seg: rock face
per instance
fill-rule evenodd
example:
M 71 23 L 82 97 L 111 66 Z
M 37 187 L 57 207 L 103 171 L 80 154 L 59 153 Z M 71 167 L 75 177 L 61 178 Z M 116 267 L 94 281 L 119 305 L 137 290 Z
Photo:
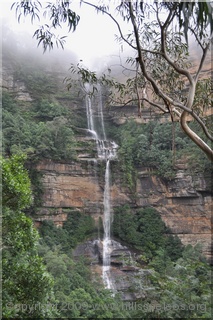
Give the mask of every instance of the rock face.
M 1 86 L 3 90 L 9 91 L 15 93 L 15 95 L 16 99 L 20 101 L 31 102 L 33 101 L 33 99 L 30 95 L 28 91 L 24 82 L 16 79 L 15 78 L 13 73 L 13 69 L 9 67 L 4 65 L 1 72 L 0 79 L 0 86 Z
M 181 239 L 183 244 L 190 244 L 194 245 L 202 242 L 204 254 L 210 259 L 211 255 L 211 223 L 212 201 L 211 191 L 203 177 L 201 175 L 193 176 L 188 175 L 187 170 L 179 170 L 177 173 L 176 178 L 172 181 L 165 183 L 160 179 L 145 172 L 141 172 L 140 179 L 139 177 L 137 187 L 138 199 L 137 204 L 140 206 L 154 206 L 160 213 L 162 218 L 168 227 Z
M 211 252 L 211 211 L 212 201 L 211 190 L 206 179 L 200 175 L 189 175 L 184 165 L 178 167 L 176 178 L 172 181 L 166 182 L 153 175 L 149 168 L 138 168 L 138 177 L 134 196 L 126 187 L 122 185 L 121 173 L 117 174 L 111 185 L 111 203 L 112 209 L 116 207 L 128 204 L 133 208 L 142 208 L 148 206 L 154 207 L 161 215 L 167 226 L 169 226 L 174 234 L 178 235 L 184 244 L 190 244 L 194 245 L 199 242 L 203 244 L 203 252 L 210 260 Z M 72 208 L 84 212 L 93 216 L 97 222 L 103 215 L 104 163 L 100 161 L 95 161 L 94 157 L 96 150 L 95 142 L 93 140 L 93 146 L 90 150 L 83 148 L 78 149 L 78 160 L 74 162 L 61 163 L 50 160 L 41 161 L 37 166 L 37 170 L 43 173 L 43 181 L 44 191 L 42 208 L 38 208 L 37 215 L 34 222 L 39 225 L 45 219 L 53 220 L 56 225 L 61 226 L 67 218 L 67 213 L 66 208 Z M 0 78 L 0 82 L 3 89 L 15 94 L 17 100 L 26 102 L 30 105 L 32 98 L 26 87 L 25 83 L 15 78 L 13 67 L 8 63 L 3 66 Z M 126 121 L 127 118 L 137 114 L 136 108 L 118 108 L 113 108 L 113 121 L 119 124 Z M 81 129 L 82 132 L 78 139 L 88 143 L 88 136 L 86 137 L 85 129 Z M 144 122 L 148 122 L 150 117 L 149 110 L 145 110 L 142 118 Z M 76 112 L 81 112 L 83 108 L 79 111 L 76 106 Z M 121 109 L 124 114 L 122 118 Z
M 145 296 L 144 290 L 141 290 L 149 281 L 148 277 L 151 271 L 137 266 L 137 254 L 135 253 L 127 247 L 114 240 L 111 240 L 111 259 L 110 278 L 113 285 L 113 291 L 121 294 L 121 300 L 136 300 Z M 103 246 L 101 240 L 95 240 L 89 240 L 79 245 L 74 249 L 73 254 L 74 258 L 77 259 L 82 256 L 86 257 L 91 269 L 94 280 L 96 280 L 99 274 L 99 282 L 102 275 L 102 258 Z
M 204 253 L 210 260 L 211 252 L 211 219 L 212 199 L 209 186 L 203 176 L 199 175 L 192 176 L 188 174 L 186 169 L 179 169 L 174 180 L 166 182 L 153 175 L 149 168 L 138 168 L 138 176 L 136 188 L 137 197 L 133 197 L 130 191 L 122 185 L 118 176 L 111 186 L 111 202 L 112 208 L 118 207 L 128 203 L 133 208 L 141 208 L 149 206 L 153 207 L 161 214 L 162 218 L 171 231 L 181 239 L 184 244 L 191 244 L 202 243 Z M 60 219 L 53 218 L 56 224 L 61 225 L 66 217 L 63 213 L 63 209 L 71 207 L 93 216 L 96 221 L 103 215 L 103 179 L 95 173 L 95 170 L 101 170 L 102 162 L 94 164 L 90 161 L 80 160 L 76 162 L 68 163 L 57 163 L 50 160 L 39 162 L 37 169 L 43 173 L 43 183 L 44 187 L 43 206 L 37 213 L 37 222 L 47 219 L 52 219 L 51 211 L 54 207 L 57 211 L 56 215 Z
M 44 188 L 43 203 L 42 209 L 37 212 L 38 218 L 35 218 L 37 222 L 46 219 L 50 219 L 48 209 L 50 213 L 54 207 L 61 214 L 65 208 L 74 208 L 88 214 L 92 215 L 95 220 L 98 221 L 99 217 L 102 217 L 104 208 L 103 202 L 104 192 L 104 177 L 98 176 L 96 170 L 102 171 L 103 162 L 102 161 L 95 163 L 90 160 L 85 160 L 68 163 L 57 163 L 50 160 L 40 162 L 37 166 L 37 170 L 43 173 L 42 183 Z M 111 197 L 112 205 L 123 205 L 126 203 L 131 203 L 130 197 L 127 193 L 127 190 L 120 185 L 113 184 L 111 190 Z

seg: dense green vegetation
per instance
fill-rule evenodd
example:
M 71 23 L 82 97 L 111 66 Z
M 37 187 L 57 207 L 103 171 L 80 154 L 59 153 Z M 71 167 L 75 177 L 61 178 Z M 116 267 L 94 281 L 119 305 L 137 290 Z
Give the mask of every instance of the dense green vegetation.
M 43 240 L 51 248 L 57 245 L 63 249 L 63 252 L 67 252 L 74 247 L 79 243 L 86 239 L 87 237 L 92 235 L 95 229 L 94 220 L 89 216 L 82 213 L 78 211 L 74 211 L 67 209 L 68 216 L 62 228 L 55 227 L 53 221 L 44 221 L 41 226 L 39 230 Z
M 65 108 L 57 104 L 57 103 L 46 100 L 37 101 L 32 108 L 26 107 L 23 103 L 15 101 L 13 97 L 8 92 L 3 92 L 3 154 L 8 155 L 22 153 L 27 153 L 30 160 L 37 160 L 43 158 L 51 158 L 56 160 L 61 159 L 71 159 L 75 158 L 75 147 L 76 143 L 74 135 L 70 118 L 71 116 Z
M 144 254 L 147 260 L 151 259 L 156 253 L 159 249 L 163 249 L 169 258 L 174 261 L 181 257 L 183 248 L 180 239 L 169 234 L 169 230 L 164 223 L 161 218 L 159 213 L 155 209 L 151 208 L 139 209 L 134 213 L 127 204 L 126 206 L 122 207 L 116 208 L 114 214 L 114 218 L 112 226 L 112 231 L 114 235 L 124 241 L 138 249 L 140 249 Z
M 148 319 L 158 318 L 187 319 L 211 319 L 211 269 L 202 256 L 199 246 L 193 248 L 193 247 L 189 245 L 184 248 L 182 256 L 174 262 L 168 259 L 164 250 L 159 250 L 153 261 L 148 265 L 154 269 L 150 278 L 150 281 L 144 289 L 146 293 L 146 299 L 137 302 L 138 305 L 137 310 L 133 316 Z M 153 290 L 149 290 L 152 286 Z
M 129 120 L 123 125 L 117 128 L 116 127 L 109 129 L 109 133 L 119 145 L 119 166 L 121 167 L 124 177 L 124 181 L 130 188 L 134 190 L 137 173 L 137 167 L 142 166 L 152 168 L 153 170 L 152 174 L 155 174 L 166 180 L 173 179 L 176 173 L 176 164 L 181 160 L 183 164 L 187 161 L 189 172 L 197 173 L 201 172 L 210 176 L 212 171 L 210 162 L 203 154 L 181 130 L 175 123 L 164 123 L 162 124 L 156 121 L 151 121 L 146 124 L 138 124 L 133 120 Z M 196 126 L 192 122 L 191 127 Z
M 50 158 L 56 160 L 67 160 L 76 159 L 76 148 L 81 148 L 84 142 L 76 140 L 76 127 L 86 127 L 85 115 L 80 112 L 75 112 L 70 106 L 70 102 L 83 104 L 78 96 L 76 88 L 68 93 L 64 91 L 61 93 L 60 83 L 63 79 L 59 79 L 56 72 L 54 80 L 50 72 L 46 72 L 43 64 L 34 61 L 32 65 L 29 59 L 23 60 L 25 56 L 23 55 L 16 67 L 15 79 L 24 81 L 27 88 L 34 100 L 31 102 L 18 101 L 12 93 L 3 92 L 3 154 L 7 155 L 21 153 L 27 153 L 30 161 L 35 161 L 44 158 Z M 113 126 L 110 122 L 106 127 L 108 130 L 108 136 L 118 143 L 119 147 L 119 166 L 123 172 L 124 182 L 129 187 L 134 190 L 138 166 L 148 166 L 153 169 L 154 173 L 167 180 L 175 178 L 176 166 L 179 160 L 189 163 L 189 170 L 200 172 L 206 172 L 209 177 L 211 170 L 208 159 L 202 155 L 202 153 L 180 129 L 176 123 L 160 123 L 154 120 L 146 124 L 137 124 L 134 120 L 130 120 L 120 127 Z M 205 141 L 205 138 L 200 131 L 199 133 Z M 90 148 L 89 144 L 83 148 Z M 192 127 L 197 126 L 192 123 Z
M 3 318 L 37 318 L 42 319 L 59 317 L 66 318 L 90 317 L 95 318 L 128 318 L 128 312 L 123 311 L 119 304 L 119 298 L 112 297 L 110 293 L 104 289 L 99 279 L 97 283 L 92 282 L 87 262 L 83 260 L 75 262 L 72 258 L 71 250 L 93 230 L 93 222 L 91 218 L 76 212 L 69 217 L 63 228 L 56 228 L 52 222 L 45 222 L 40 230 L 41 239 L 31 219 L 19 210 L 30 206 L 32 200 L 30 186 L 30 182 L 27 171 L 23 166 L 24 157 L 16 155 L 9 159 L 1 159 L 3 174 L 3 197 L 4 201 L 3 210 L 3 254 L 2 258 L 3 272 Z M 112 309 L 104 307 L 116 302 L 117 308 Z
M 72 255 L 72 250 L 78 242 L 83 240 L 83 238 L 88 231 L 92 221 L 90 218 L 79 214 L 78 218 L 76 213 L 75 217 L 70 217 L 63 228 L 56 228 L 52 222 L 45 222 L 40 229 L 40 233 L 42 237 L 40 241 L 39 252 L 46 264 L 47 269 L 54 278 L 54 290 L 57 303 L 57 307 L 62 318 L 99 318 L 107 319 L 108 318 L 124 318 L 129 317 L 129 313 L 122 310 L 119 297 L 112 297 L 109 291 L 104 289 L 103 285 L 100 278 L 95 279 L 91 277 L 91 273 L 89 269 L 89 262 L 83 257 L 79 260 L 73 260 Z M 112 304 L 118 305 L 116 309 L 107 308 L 107 305 L 114 305 Z
M 211 282 L 210 284 L 211 271 L 210 267 L 201 253 L 201 249 L 199 245 L 193 247 L 189 245 L 184 248 L 179 239 L 171 235 L 165 225 L 157 211 L 151 208 L 141 209 L 133 213 L 129 206 L 124 206 L 115 210 L 113 226 L 113 233 L 122 240 L 134 247 L 141 250 L 141 254 L 139 263 L 145 264 L 150 273 L 144 282 L 143 290 L 146 297 L 138 300 L 131 315 L 132 317 L 148 319 L 159 318 L 177 318 L 186 319 L 207 318 L 211 318 Z
M 2 210 L 3 215 L 2 236 L 3 241 L 2 262 L 3 271 L 2 278 L 3 299 L 2 303 L 3 317 L 8 318 L 20 317 L 23 318 L 33 317 L 44 318 L 58 316 L 55 312 L 49 308 L 33 308 L 37 304 L 47 305 L 55 302 L 53 290 L 53 277 L 48 273 L 44 264 L 41 258 L 38 254 L 37 248 L 39 236 L 38 231 L 34 228 L 32 220 L 25 215 L 21 210 L 30 206 L 32 200 L 32 196 L 30 188 L 30 182 L 27 171 L 23 168 L 23 162 L 24 158 L 16 155 L 10 159 L 1 159 L 3 188 L 2 192 L 2 196 L 4 200 Z M 29 308 L 31 306 L 33 310 Z

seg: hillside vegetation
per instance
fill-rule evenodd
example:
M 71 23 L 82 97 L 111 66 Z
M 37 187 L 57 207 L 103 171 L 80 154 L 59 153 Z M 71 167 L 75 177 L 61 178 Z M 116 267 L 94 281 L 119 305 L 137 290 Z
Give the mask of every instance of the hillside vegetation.
M 62 228 L 56 228 L 52 222 L 44 222 L 40 229 L 36 230 L 29 215 L 37 205 L 35 201 L 41 201 L 42 187 L 39 173 L 35 171 L 34 164 L 41 159 L 51 159 L 55 161 L 77 161 L 77 150 L 81 143 L 78 139 L 76 127 L 86 128 L 86 116 L 83 112 L 83 99 L 79 98 L 77 89 L 62 93 L 60 84 L 61 78 L 54 77 L 36 63 L 36 68 L 20 58 L 14 71 L 15 79 L 23 81 L 33 100 L 29 102 L 17 100 L 16 95 L 13 91 L 3 91 L 3 159 L 1 159 L 3 171 L 3 221 L 3 288 L 4 292 L 3 311 L 3 318 L 72 318 L 148 318 L 210 318 L 210 267 L 202 255 L 199 247 L 183 247 L 178 239 L 171 236 L 157 211 L 149 208 L 132 212 L 127 205 L 116 210 L 113 226 L 114 236 L 141 252 L 138 267 L 152 271 L 144 284 L 144 298 L 137 301 L 135 309 L 124 308 L 119 296 L 114 296 L 100 284 L 100 278 L 93 282 L 87 260 L 75 261 L 72 255 L 72 250 L 79 243 L 94 236 L 94 222 L 91 217 L 73 211 Z M 123 172 L 124 184 L 133 189 L 138 165 L 150 166 L 154 173 L 165 179 L 174 178 L 177 161 L 183 158 L 188 160 L 189 170 L 209 173 L 209 166 L 207 161 L 185 136 L 172 124 L 161 124 L 155 121 L 141 126 L 132 121 L 120 126 L 116 126 L 108 120 L 107 133 L 119 146 L 117 168 Z M 167 310 L 156 308 L 156 304 L 170 306 Z M 172 126 L 175 131 L 175 140 L 172 139 Z M 35 307 L 40 302 L 41 308 Z

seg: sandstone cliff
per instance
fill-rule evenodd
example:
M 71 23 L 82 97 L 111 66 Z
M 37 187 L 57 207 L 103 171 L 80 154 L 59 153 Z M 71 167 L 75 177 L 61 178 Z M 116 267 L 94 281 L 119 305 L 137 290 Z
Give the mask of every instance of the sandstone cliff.
M 203 243 L 203 249 L 206 256 L 210 259 L 211 251 L 211 191 L 207 181 L 202 175 L 189 175 L 187 169 L 184 165 L 180 165 L 177 171 L 176 178 L 172 181 L 166 182 L 155 176 L 149 168 L 138 167 L 138 175 L 135 195 L 122 184 L 122 173 L 116 172 L 116 178 L 112 179 L 111 194 L 112 208 L 123 205 L 128 203 L 133 209 L 138 207 L 153 206 L 159 211 L 166 225 L 170 227 L 173 233 L 178 235 L 184 244 L 189 243 L 193 245 L 199 242 Z M 62 225 L 66 218 L 70 207 L 69 214 L 71 214 L 71 209 L 79 210 L 93 216 L 96 222 L 103 213 L 103 190 L 104 186 L 103 175 L 103 163 L 97 162 L 94 158 L 95 142 L 91 140 L 92 147 L 91 150 L 77 150 L 78 154 L 78 160 L 64 163 L 59 162 L 55 162 L 50 159 L 43 160 L 38 163 L 36 168 L 43 174 L 42 182 L 44 187 L 43 204 L 41 208 L 37 208 L 37 213 L 34 218 L 36 224 L 40 224 L 44 219 L 53 220 L 56 225 Z M 2 71 L 2 87 L 7 90 L 14 93 L 17 100 L 26 102 L 30 105 L 33 98 L 27 90 L 24 82 L 15 79 L 13 72 L 13 68 L 5 64 Z M 123 120 L 119 108 L 113 114 L 113 121 L 121 123 Z M 77 139 L 88 142 L 88 138 L 85 134 L 81 134 Z M 147 109 L 147 122 L 149 119 L 149 112 Z M 85 111 L 83 107 L 78 112 Z
M 138 174 L 136 190 L 136 198 L 121 182 L 118 175 L 116 181 L 111 186 L 111 199 L 112 207 L 120 206 L 128 203 L 133 208 L 151 206 L 155 207 L 160 213 L 167 226 L 171 228 L 173 234 L 178 235 L 184 244 L 191 244 L 202 243 L 205 255 L 210 259 L 211 251 L 211 213 L 212 199 L 210 190 L 205 179 L 201 175 L 190 176 L 187 172 L 186 168 L 178 169 L 176 177 L 173 181 L 166 182 L 152 174 L 149 168 L 138 168 Z M 96 168 L 94 162 L 82 160 L 70 163 L 59 163 L 49 160 L 39 162 L 37 169 L 43 173 L 43 183 L 44 187 L 43 204 L 42 208 L 38 211 L 35 220 L 38 223 L 45 219 L 52 219 L 57 225 L 61 225 L 66 218 L 67 214 L 65 209 L 70 208 L 74 208 L 93 216 L 96 221 L 103 213 L 103 181 L 95 173 Z M 101 166 L 100 162 L 97 166 Z

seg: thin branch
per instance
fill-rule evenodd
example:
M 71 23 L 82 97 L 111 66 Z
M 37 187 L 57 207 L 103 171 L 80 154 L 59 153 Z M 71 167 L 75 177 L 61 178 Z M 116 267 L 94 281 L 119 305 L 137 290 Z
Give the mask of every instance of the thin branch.
M 197 34 L 194 29 L 189 26 L 188 27 L 189 29 L 192 33 L 196 39 L 197 43 L 199 44 L 202 49 L 203 51 L 204 49 L 204 48 L 197 35 Z
M 138 62 L 136 62 L 136 80 L 135 78 L 136 82 L 136 90 L 138 106 L 138 116 L 141 117 L 141 105 L 140 96 L 138 88 Z
M 164 114 L 167 113 L 169 113 L 169 111 L 165 109 L 160 105 L 149 100 L 145 98 L 142 98 L 141 101 L 145 101 L 151 105 L 152 106 L 156 107 L 161 110 Z M 138 100 L 136 99 L 130 99 L 124 103 L 123 101 L 122 104 L 121 108 L 125 107 L 126 106 L 130 103 L 135 102 Z M 117 103 L 118 103 L 118 101 L 111 99 L 112 102 Z M 180 111 L 178 115 L 180 116 L 181 115 Z M 119 103 L 121 103 L 120 100 Z
M 151 83 L 156 94 L 163 99 L 167 106 L 169 101 L 169 103 L 174 106 L 180 107 L 183 111 L 181 115 L 181 125 L 186 134 L 206 153 L 208 157 L 212 160 L 213 156 L 213 152 L 209 146 L 196 134 L 189 128 L 187 124 L 186 117 L 187 113 L 189 113 L 196 119 L 203 129 L 206 134 L 207 130 L 205 126 L 199 117 L 192 112 L 191 108 L 194 99 L 195 91 L 196 84 L 190 73 L 186 70 L 179 67 L 167 56 L 165 46 L 165 37 L 164 28 L 161 28 L 161 33 L 163 42 L 162 45 L 162 49 L 164 56 L 168 63 L 169 63 L 174 67 L 176 71 L 186 76 L 190 82 L 191 85 L 190 88 L 187 101 L 186 106 L 178 102 L 173 101 L 173 100 L 161 91 L 157 84 L 152 77 L 148 75 L 143 58 L 140 43 L 138 31 L 134 15 L 132 4 L 130 1 L 129 3 L 130 16 L 134 31 L 136 42 L 138 54 L 138 59 L 143 74 L 147 80 Z
M 157 7 L 156 11 L 156 15 L 159 26 L 162 27 L 161 22 L 159 16 L 159 7 L 157 1 L 156 4 L 156 9 Z
M 149 100 L 145 98 L 140 99 L 143 101 L 145 101 L 151 105 L 158 108 L 164 113 L 168 113 L 170 112 L 166 109 L 165 109 L 160 105 Z
M 122 108 L 126 106 L 130 103 L 138 100 L 136 99 L 130 99 L 124 103 L 122 101 L 122 105 L 121 108 Z M 118 101 L 114 100 L 110 100 L 116 103 L 118 103 Z M 120 100 L 119 102 L 121 103 Z
M 180 108 L 185 112 L 186 112 L 192 116 L 198 123 L 201 127 L 206 136 L 209 140 L 213 141 L 213 138 L 207 129 L 205 125 L 199 116 L 192 111 L 194 110 L 185 110 L 185 108 Z M 181 113 L 175 108 L 173 108 L 172 111 L 173 111 L 180 117 L 181 117 Z
M 164 24 L 160 26 L 161 28 L 167 30 L 168 26 L 170 25 L 173 20 L 176 13 L 175 11 L 177 7 L 177 3 L 174 3 L 176 4 L 172 4 L 175 6 L 171 9 L 170 10 L 170 11 L 166 20 Z
M 142 48 L 141 47 L 141 51 L 144 52 L 154 54 L 163 56 L 163 53 L 159 51 L 155 51 Z
M 86 1 L 82 1 L 82 3 L 86 4 L 93 7 L 97 10 L 103 13 L 104 13 L 110 17 L 115 23 L 116 24 L 119 31 L 120 35 L 123 40 L 124 41 L 131 47 L 134 49 L 138 49 L 130 43 L 125 37 L 123 34 L 120 26 L 116 19 L 108 12 L 102 8 L 102 9 L 95 5 Z
M 171 24 L 171 19 L 169 23 L 169 17 L 168 15 L 167 21 L 166 19 L 167 24 L 165 23 L 161 29 L 161 46 L 164 59 L 180 74 L 185 75 L 189 81 L 190 85 L 186 106 L 190 111 L 193 104 L 195 94 L 196 84 L 196 83 L 189 71 L 178 66 L 175 62 L 170 59 L 167 53 L 166 48 L 166 33 L 170 22 Z
M 166 105 L 169 103 L 172 105 L 182 108 L 182 109 L 190 112 L 191 110 L 179 102 L 177 102 L 170 98 L 169 96 L 162 92 L 155 80 L 148 74 L 146 68 L 145 63 L 143 59 L 141 47 L 139 37 L 138 31 L 134 16 L 132 4 L 133 3 L 129 2 L 130 16 L 134 31 L 137 47 L 138 57 L 138 61 L 140 65 L 141 69 L 142 72 L 145 78 L 151 83 L 155 93 L 163 100 Z
M 198 68 L 197 72 L 195 76 L 195 82 L 197 83 L 199 75 L 201 71 L 205 60 L 207 55 L 208 50 L 210 46 L 210 40 L 208 44 L 206 47 L 206 48 L 203 49 L 203 54 Z
M 182 68 L 178 66 L 175 62 L 170 59 L 166 51 L 166 33 L 168 26 L 165 26 L 165 23 L 163 27 L 161 27 L 161 45 L 162 55 L 167 62 L 179 73 L 186 76 L 188 79 L 191 85 L 193 84 L 193 79 L 191 75 L 188 70 Z
M 212 141 L 213 141 L 213 137 L 211 135 L 208 131 L 205 125 L 198 115 L 193 112 L 193 110 L 190 112 L 189 113 L 199 124 L 203 130 L 207 138 L 208 138 Z
M 181 113 L 175 108 L 172 108 L 172 110 L 177 116 L 178 114 L 179 119 L 181 117 Z
M 143 74 L 146 79 L 151 82 L 151 83 L 156 94 L 160 96 L 164 101 L 166 104 L 168 99 L 171 100 L 171 99 L 164 94 L 159 88 L 157 84 L 153 78 L 149 75 L 148 74 L 146 70 L 145 63 L 143 59 L 140 42 L 139 38 L 138 29 L 136 24 L 134 15 L 133 10 L 132 3 L 130 2 L 128 3 L 130 12 L 130 18 L 133 26 L 137 49 L 138 55 L 138 60 Z

